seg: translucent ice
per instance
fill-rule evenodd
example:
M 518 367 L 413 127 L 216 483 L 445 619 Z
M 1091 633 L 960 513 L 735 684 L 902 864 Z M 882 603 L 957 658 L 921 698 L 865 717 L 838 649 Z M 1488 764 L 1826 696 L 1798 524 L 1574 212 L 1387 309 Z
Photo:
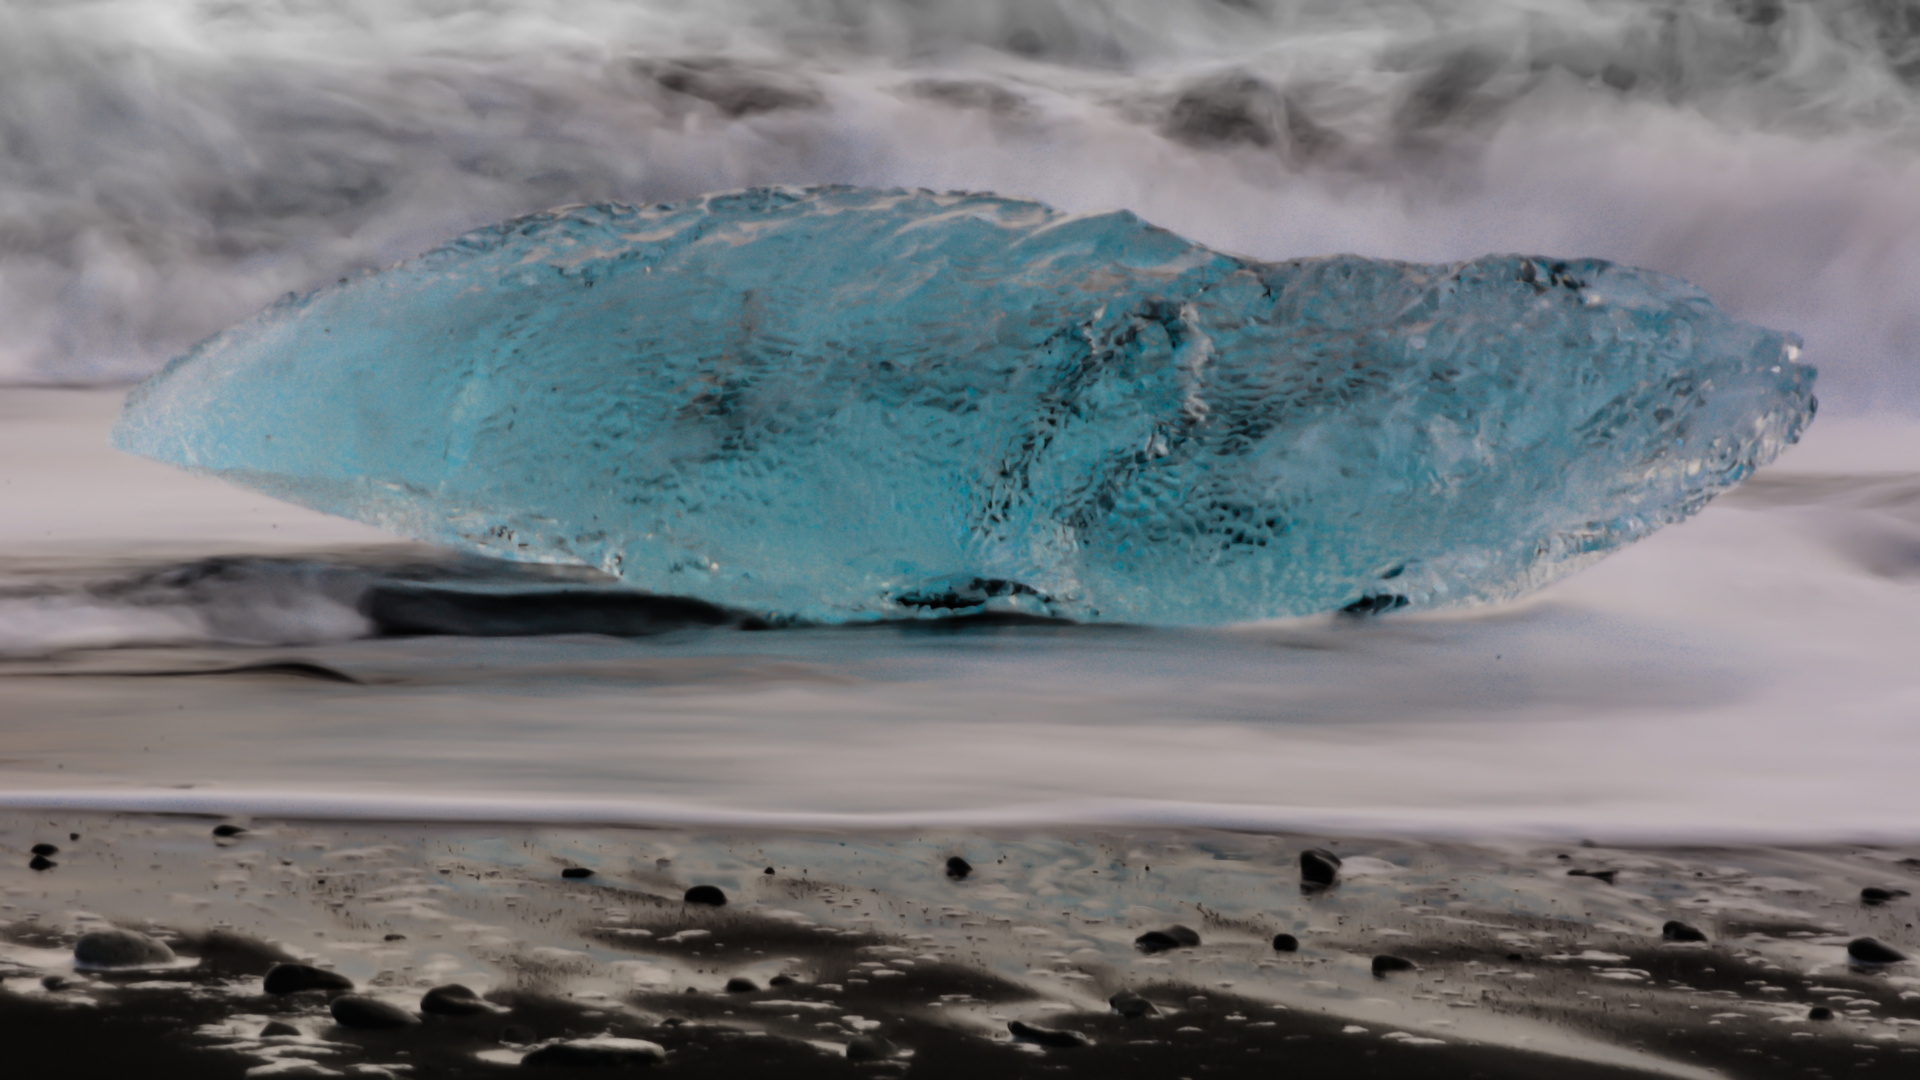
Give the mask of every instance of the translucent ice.
M 834 188 L 746 191 L 653 208 L 601 205 L 565 209 L 474 232 L 410 263 L 288 301 L 197 346 L 133 394 L 115 437 L 122 448 L 401 533 L 518 559 L 598 565 L 636 586 L 785 617 L 835 620 L 1001 607 L 1087 619 L 1199 624 L 1328 611 L 1423 607 L 1514 597 L 1696 510 L 1793 442 L 1813 414 L 1812 378 L 1789 337 L 1729 319 L 1687 283 L 1602 262 L 1505 256 L 1440 267 L 1341 257 L 1266 264 L 1217 253 L 1121 213 L 1071 217 L 1033 203 L 986 196 Z

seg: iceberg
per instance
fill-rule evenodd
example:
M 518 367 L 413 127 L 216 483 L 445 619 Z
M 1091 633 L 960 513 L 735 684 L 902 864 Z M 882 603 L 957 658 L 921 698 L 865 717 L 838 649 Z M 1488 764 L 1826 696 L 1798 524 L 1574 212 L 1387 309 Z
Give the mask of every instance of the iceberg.
M 1509 255 L 1435 266 L 1344 256 L 1263 263 L 1210 250 L 1123 212 L 1072 216 L 1029 201 L 978 194 L 829 187 L 754 189 L 659 206 L 569 206 L 475 231 L 412 261 L 287 300 L 181 355 L 131 395 L 114 437 L 119 448 L 417 538 L 517 560 L 596 566 L 640 590 L 691 597 L 777 619 L 824 622 L 997 610 L 1084 620 L 1207 625 L 1333 611 L 1364 613 L 1497 601 L 1522 594 L 1692 513 L 1793 443 L 1814 414 L 1813 377 L 1793 337 L 1733 320 L 1687 282 L 1598 260 Z

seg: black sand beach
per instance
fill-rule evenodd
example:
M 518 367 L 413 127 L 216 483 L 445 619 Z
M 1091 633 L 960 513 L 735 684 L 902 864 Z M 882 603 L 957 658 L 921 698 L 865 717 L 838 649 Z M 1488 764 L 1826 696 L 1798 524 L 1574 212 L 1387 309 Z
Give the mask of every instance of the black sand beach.
M 481 1076 L 649 1067 L 671 1076 L 1204 1076 L 1554 1077 L 1901 1075 L 1920 1057 L 1920 983 L 1910 963 L 1860 964 L 1848 952 L 1860 937 L 1911 952 L 1920 857 L 1897 849 L 1644 849 L 1566 845 L 1483 846 L 1203 831 L 876 835 L 378 822 L 292 821 L 14 811 L 5 817 L 0 1020 L 12 1076 Z M 352 993 L 402 1010 L 393 1030 L 342 1025 L 328 1006 L 347 986 L 268 994 L 274 965 L 301 963 L 343 976 Z M 167 943 L 175 960 L 127 970 L 75 968 L 75 942 L 112 925 Z M 1312 847 L 1341 857 L 1332 886 L 1303 881 L 1299 854 Z M 422 1006 L 427 990 L 452 983 L 474 991 L 454 1008 Z M 52 845 L 45 869 L 29 868 L 34 843 Z

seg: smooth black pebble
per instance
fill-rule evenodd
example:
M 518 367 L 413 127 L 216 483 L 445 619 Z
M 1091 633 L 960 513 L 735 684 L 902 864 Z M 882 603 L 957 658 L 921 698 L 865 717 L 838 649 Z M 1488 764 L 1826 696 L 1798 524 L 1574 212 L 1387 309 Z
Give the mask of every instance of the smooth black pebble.
M 1412 962 L 1404 958 L 1388 954 L 1380 954 L 1373 958 L 1371 964 L 1372 973 L 1377 977 L 1382 977 L 1390 972 L 1412 970 L 1415 966 Z
M 1910 894 L 1905 890 L 1897 889 L 1887 889 L 1876 887 L 1866 887 L 1861 890 L 1860 897 L 1863 903 L 1870 905 L 1878 905 L 1886 903 L 1894 899 L 1905 897 Z
M 970 875 L 973 868 L 967 860 L 958 856 L 953 856 L 946 859 L 945 870 L 947 876 L 955 880 L 964 879 Z
M 898 1048 L 886 1039 L 874 1036 L 859 1036 L 848 1042 L 845 1052 L 846 1059 L 853 1061 L 874 1061 L 890 1059 L 898 1054 Z
M 55 867 L 59 864 L 41 855 L 35 855 L 29 862 L 30 869 L 37 871 L 44 871 Z
M 267 1023 L 258 1034 L 263 1038 L 282 1036 L 300 1036 L 302 1033 L 299 1028 L 282 1021 L 275 1020 Z
M 243 827 L 229 823 L 222 823 L 212 828 L 212 835 L 218 838 L 233 838 L 249 831 Z
M 764 875 L 769 876 L 775 875 L 775 869 L 769 866 L 763 871 Z
M 1871 938 L 1863 937 L 1851 941 L 1847 948 L 1848 955 L 1854 962 L 1872 965 L 1880 965 L 1897 963 L 1907 959 L 1905 955 Z
M 723 906 L 727 903 L 726 895 L 717 887 L 710 885 L 696 885 L 687 890 L 683 898 L 685 903 L 700 904 L 718 907 Z
M 1831 1008 L 1824 1006 L 1814 1006 L 1809 1011 L 1807 1016 L 1808 1020 L 1819 1021 L 1831 1020 L 1833 1016 Z
M 461 984 L 446 984 L 430 988 L 422 997 L 419 1008 L 424 1013 L 442 1016 L 470 1016 L 492 1011 L 471 988 Z
M 405 1027 L 418 1023 L 417 1019 L 403 1009 L 378 999 L 350 994 L 334 998 L 329 1005 L 329 1011 L 337 1023 L 345 1027 L 361 1029 L 393 1029 Z
M 579 867 L 568 867 L 561 870 L 561 877 L 569 879 L 585 879 L 593 876 L 594 872 L 590 869 Z
M 731 977 L 725 985 L 725 991 L 729 993 L 751 993 L 756 992 L 761 988 L 751 980 L 743 977 Z
M 1299 948 L 1299 941 L 1295 935 L 1284 933 L 1279 933 L 1273 938 L 1272 945 L 1273 949 L 1278 952 L 1297 952 Z
M 406 935 L 398 933 L 390 933 L 383 936 L 383 941 L 388 942 L 393 942 L 406 940 Z
M 58 854 L 60 849 L 51 843 L 35 843 L 30 849 L 31 854 L 39 856 L 48 857 Z
M 1303 882 L 1310 885 L 1327 886 L 1334 884 L 1342 861 L 1338 855 L 1324 849 L 1311 848 L 1301 851 L 1300 866 Z
M 1135 1018 L 1157 1014 L 1157 1009 L 1146 999 L 1130 991 L 1122 991 L 1110 997 L 1109 1002 L 1111 1008 L 1122 1017 Z
M 773 987 L 782 987 L 794 985 L 798 981 L 791 976 L 784 974 L 780 974 L 773 977 L 769 980 L 769 985 Z
M 1175 924 L 1163 930 L 1149 931 L 1135 939 L 1134 944 L 1137 949 L 1149 953 L 1156 953 L 1178 948 L 1197 947 L 1200 943 L 1199 935 L 1189 928 Z
M 115 929 L 91 932 L 80 937 L 73 948 L 76 965 L 83 968 L 126 968 L 145 967 L 169 963 L 175 960 L 175 955 L 168 945 L 146 935 L 131 931 Z
M 315 990 L 328 991 L 353 989 L 353 982 L 343 975 L 304 964 L 282 963 L 274 966 L 266 972 L 263 982 L 263 988 L 268 994 L 282 995 Z
M 48 991 L 58 991 L 66 987 L 71 981 L 65 976 L 54 974 L 50 974 L 42 977 L 41 984 Z
M 1664 940 L 1679 942 L 1703 942 L 1707 940 L 1707 936 L 1703 932 L 1688 924 L 1675 920 L 1669 920 L 1662 926 L 1662 936 Z
M 1090 1040 L 1085 1036 L 1076 1032 L 1036 1027 L 1016 1020 L 1008 1023 L 1008 1030 L 1017 1039 L 1050 1048 L 1081 1048 L 1090 1044 Z

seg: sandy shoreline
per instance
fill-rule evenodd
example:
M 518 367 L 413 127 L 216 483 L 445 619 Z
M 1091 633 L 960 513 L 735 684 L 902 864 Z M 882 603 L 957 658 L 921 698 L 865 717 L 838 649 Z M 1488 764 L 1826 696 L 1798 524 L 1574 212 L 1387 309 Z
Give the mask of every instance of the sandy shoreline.
M 720 1077 L 773 1066 L 805 1075 L 852 1075 L 848 1044 L 878 1036 L 902 1051 L 888 1067 L 916 1075 L 1185 1075 L 1269 1075 L 1277 1061 L 1384 1076 L 1783 1076 L 1817 1068 L 1903 1068 L 1920 1054 L 1920 973 L 1911 962 L 1867 969 L 1848 961 L 1847 942 L 1866 935 L 1908 952 L 1919 948 L 1911 897 L 1865 905 L 1860 889 L 1920 885 L 1920 858 L 1907 849 L 1642 849 L 1527 845 L 1491 846 L 1191 830 L 854 834 L 248 819 L 219 837 L 211 817 L 12 812 L 1 816 L 0 1025 L 12 1047 L 42 1047 L 64 1076 L 114 1075 L 118 1050 L 44 1041 L 36 1030 L 120 1031 L 164 1057 L 142 1075 L 496 1075 L 542 1045 L 580 1039 L 641 1039 L 660 1045 L 674 1074 Z M 338 1025 L 324 993 L 266 994 L 261 978 L 275 960 L 316 964 L 418 1020 L 395 1032 Z M 180 959 L 152 971 L 75 971 L 74 941 L 111 925 L 169 941 Z M 490 1005 L 460 1019 L 420 1013 L 422 993 L 448 982 L 468 986 Z M 1332 889 L 1303 887 L 1298 853 L 1310 846 L 1339 852 L 1344 861 Z M 1197 931 L 1198 945 L 1146 952 L 1136 939 L 1178 925 Z M 1127 1018 L 1107 1003 L 1121 993 L 1145 997 L 1154 1014 Z M 1704 943 L 1662 938 L 1672 918 L 1700 929 Z M 696 885 L 720 889 L 724 908 L 684 901 Z M 1373 972 L 1381 953 L 1412 961 L 1406 971 Z M 34 843 L 57 847 L 38 871 L 27 866 Z M 1276 951 L 1276 934 L 1295 935 L 1298 951 Z M 946 873 L 954 855 L 970 864 L 964 879 Z M 295 1033 L 261 1038 L 273 1020 Z

